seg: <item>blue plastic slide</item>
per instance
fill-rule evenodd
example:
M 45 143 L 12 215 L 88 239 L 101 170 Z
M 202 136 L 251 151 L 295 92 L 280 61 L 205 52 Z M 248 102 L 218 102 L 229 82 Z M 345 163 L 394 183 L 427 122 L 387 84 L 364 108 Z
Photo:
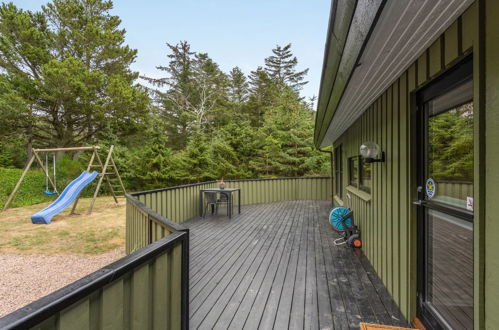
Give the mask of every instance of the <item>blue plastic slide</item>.
M 99 175 L 99 173 L 95 171 L 91 173 L 84 171 L 81 175 L 70 183 L 66 187 L 56 200 L 51 204 L 47 207 L 31 216 L 33 224 L 49 224 L 54 216 L 61 212 L 69 206 L 79 195 L 81 191 Z

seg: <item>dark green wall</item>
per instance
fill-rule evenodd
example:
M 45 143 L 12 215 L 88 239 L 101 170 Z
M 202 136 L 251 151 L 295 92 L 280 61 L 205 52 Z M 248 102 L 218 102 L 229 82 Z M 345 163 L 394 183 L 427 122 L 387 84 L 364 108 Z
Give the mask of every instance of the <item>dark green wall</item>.
M 420 58 L 407 69 L 365 112 L 333 145 L 343 147 L 343 169 L 344 199 L 348 191 L 352 197 L 352 207 L 355 213 L 355 218 L 362 231 L 364 251 L 407 319 L 413 319 L 416 314 L 416 231 L 415 207 L 410 202 L 416 199 L 415 179 L 414 132 L 414 93 L 473 51 L 473 43 L 477 35 L 477 5 L 474 4 L 457 20 L 448 29 L 443 35 L 424 51 Z M 372 188 L 369 194 L 348 185 L 348 158 L 359 154 L 359 147 L 363 141 L 376 141 L 386 153 L 386 162 L 372 164 Z M 334 197 L 337 205 L 346 202 Z

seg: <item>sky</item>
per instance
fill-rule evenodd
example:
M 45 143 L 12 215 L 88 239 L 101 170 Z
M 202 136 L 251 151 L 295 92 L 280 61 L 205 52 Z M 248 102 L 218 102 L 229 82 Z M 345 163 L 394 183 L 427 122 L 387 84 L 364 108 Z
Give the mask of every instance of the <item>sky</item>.
M 167 48 L 166 43 L 175 44 L 182 40 L 188 41 L 193 51 L 207 53 L 226 73 L 238 65 L 246 74 L 264 64 L 264 58 L 271 55 L 271 49 L 278 45 L 292 44 L 292 51 L 298 57 L 298 70 L 309 68 L 308 84 L 303 87 L 302 95 L 308 97 L 317 96 L 319 87 L 330 4 L 330 0 L 150 0 L 113 0 L 114 8 L 111 13 L 119 16 L 122 21 L 122 28 L 126 29 L 126 41 L 129 46 L 138 50 L 137 60 L 131 67 L 143 75 L 157 78 L 163 75 L 154 67 L 167 64 Z M 37 10 L 48 1 L 40 0 L 13 0 L 14 4 L 23 9 Z

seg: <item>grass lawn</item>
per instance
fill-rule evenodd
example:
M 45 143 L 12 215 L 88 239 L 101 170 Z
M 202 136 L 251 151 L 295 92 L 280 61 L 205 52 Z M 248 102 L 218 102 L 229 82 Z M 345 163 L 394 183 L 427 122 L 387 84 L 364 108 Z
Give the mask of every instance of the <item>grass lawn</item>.
M 50 203 L 44 203 L 10 209 L 0 213 L 0 253 L 31 254 L 41 254 L 45 255 L 64 254 L 95 255 L 100 254 L 125 245 L 125 202 L 123 198 L 119 198 L 120 204 L 116 205 L 112 197 L 101 197 L 96 200 L 91 216 L 86 214 L 91 198 L 81 198 L 76 211 L 78 215 L 69 215 L 71 206 L 53 218 L 50 225 L 36 225 L 31 223 L 31 215 L 45 207 Z

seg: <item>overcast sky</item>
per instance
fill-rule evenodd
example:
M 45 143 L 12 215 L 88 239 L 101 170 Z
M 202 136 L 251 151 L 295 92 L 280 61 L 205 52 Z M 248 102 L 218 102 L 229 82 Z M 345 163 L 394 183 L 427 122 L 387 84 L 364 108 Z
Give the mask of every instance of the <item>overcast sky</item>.
M 309 97 L 318 94 L 330 4 L 329 0 L 222 0 L 115 0 L 113 13 L 122 19 L 122 26 L 127 30 L 126 37 L 127 43 L 133 48 L 138 49 L 138 57 L 132 68 L 144 75 L 155 77 L 161 76 L 154 67 L 166 64 L 166 42 L 174 44 L 181 40 L 187 40 L 194 51 L 205 52 L 219 64 L 226 73 L 234 66 L 239 66 L 246 74 L 264 63 L 264 58 L 270 55 L 276 44 L 282 45 L 292 43 L 292 48 L 299 61 L 299 69 L 309 68 L 309 84 L 304 87 L 302 95 Z M 36 10 L 48 1 L 38 0 L 13 0 L 15 4 L 24 9 Z

